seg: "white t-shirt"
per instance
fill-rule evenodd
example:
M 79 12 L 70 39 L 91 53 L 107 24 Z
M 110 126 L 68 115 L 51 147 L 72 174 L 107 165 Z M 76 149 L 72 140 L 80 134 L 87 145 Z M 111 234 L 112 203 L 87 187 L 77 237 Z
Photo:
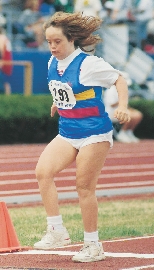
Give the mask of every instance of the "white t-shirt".
M 90 55 L 83 60 L 81 67 L 79 78 L 80 83 L 86 86 L 101 86 L 105 88 L 109 88 L 115 83 L 119 76 L 121 74 L 119 70 L 114 69 L 109 63 L 105 62 L 103 58 L 100 58 L 96 56 Z M 72 62 L 74 58 L 82 52 L 81 49 L 78 48 L 70 55 L 64 59 L 58 61 L 58 70 L 60 75 L 62 75 L 67 67 Z M 52 61 L 53 57 L 52 55 L 51 57 L 48 66 L 49 67 Z
M 117 106 L 112 107 L 112 105 L 116 104 L 117 102 L 118 104 L 118 93 L 116 88 L 114 84 L 113 86 L 109 88 L 104 91 L 103 99 L 105 107 L 105 109 L 109 116 L 112 122 L 116 122 L 119 121 L 115 118 L 114 117 L 115 108 L 116 110 Z

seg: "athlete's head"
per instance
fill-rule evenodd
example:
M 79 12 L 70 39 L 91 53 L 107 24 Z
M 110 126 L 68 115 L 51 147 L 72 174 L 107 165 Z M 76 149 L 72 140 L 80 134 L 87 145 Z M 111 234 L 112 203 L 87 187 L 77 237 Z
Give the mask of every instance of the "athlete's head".
M 95 45 L 101 41 L 100 35 L 96 35 L 92 33 L 100 28 L 101 22 L 102 22 L 100 18 L 91 16 L 84 16 L 80 13 L 72 13 L 56 12 L 52 17 L 45 22 L 44 27 L 45 32 L 47 41 L 51 44 L 52 35 L 56 36 L 56 32 L 57 33 L 59 37 L 62 36 L 66 38 L 68 42 L 74 43 L 73 44 L 74 48 L 79 47 L 83 50 L 88 51 L 84 48 L 90 45 Z

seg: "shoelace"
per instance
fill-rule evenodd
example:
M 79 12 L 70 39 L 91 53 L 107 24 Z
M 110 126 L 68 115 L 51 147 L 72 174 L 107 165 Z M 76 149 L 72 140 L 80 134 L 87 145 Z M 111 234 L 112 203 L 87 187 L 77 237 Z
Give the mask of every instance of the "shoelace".
M 90 245 L 85 245 L 80 249 L 79 253 L 81 253 L 83 250 L 85 254 L 87 251 L 89 255 L 90 253 Z
M 89 248 L 88 244 L 86 247 L 85 245 L 80 249 L 79 253 L 81 253 L 83 250 L 86 254 L 86 252 Z

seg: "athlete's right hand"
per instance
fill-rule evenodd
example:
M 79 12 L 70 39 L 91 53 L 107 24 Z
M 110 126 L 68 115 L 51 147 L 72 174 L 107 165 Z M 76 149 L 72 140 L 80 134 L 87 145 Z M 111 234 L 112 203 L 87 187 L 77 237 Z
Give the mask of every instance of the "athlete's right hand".
M 51 117 L 53 117 L 57 110 L 57 106 L 53 103 L 53 105 L 51 107 L 51 115 L 50 113 Z

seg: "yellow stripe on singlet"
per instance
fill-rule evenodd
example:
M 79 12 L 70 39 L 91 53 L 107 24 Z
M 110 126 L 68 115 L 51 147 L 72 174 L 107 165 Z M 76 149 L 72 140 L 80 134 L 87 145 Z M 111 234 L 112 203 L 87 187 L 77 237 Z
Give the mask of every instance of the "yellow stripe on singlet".
M 77 101 L 82 100 L 90 99 L 95 97 L 95 93 L 93 88 L 90 89 L 85 91 L 78 94 L 75 94 L 75 97 Z

